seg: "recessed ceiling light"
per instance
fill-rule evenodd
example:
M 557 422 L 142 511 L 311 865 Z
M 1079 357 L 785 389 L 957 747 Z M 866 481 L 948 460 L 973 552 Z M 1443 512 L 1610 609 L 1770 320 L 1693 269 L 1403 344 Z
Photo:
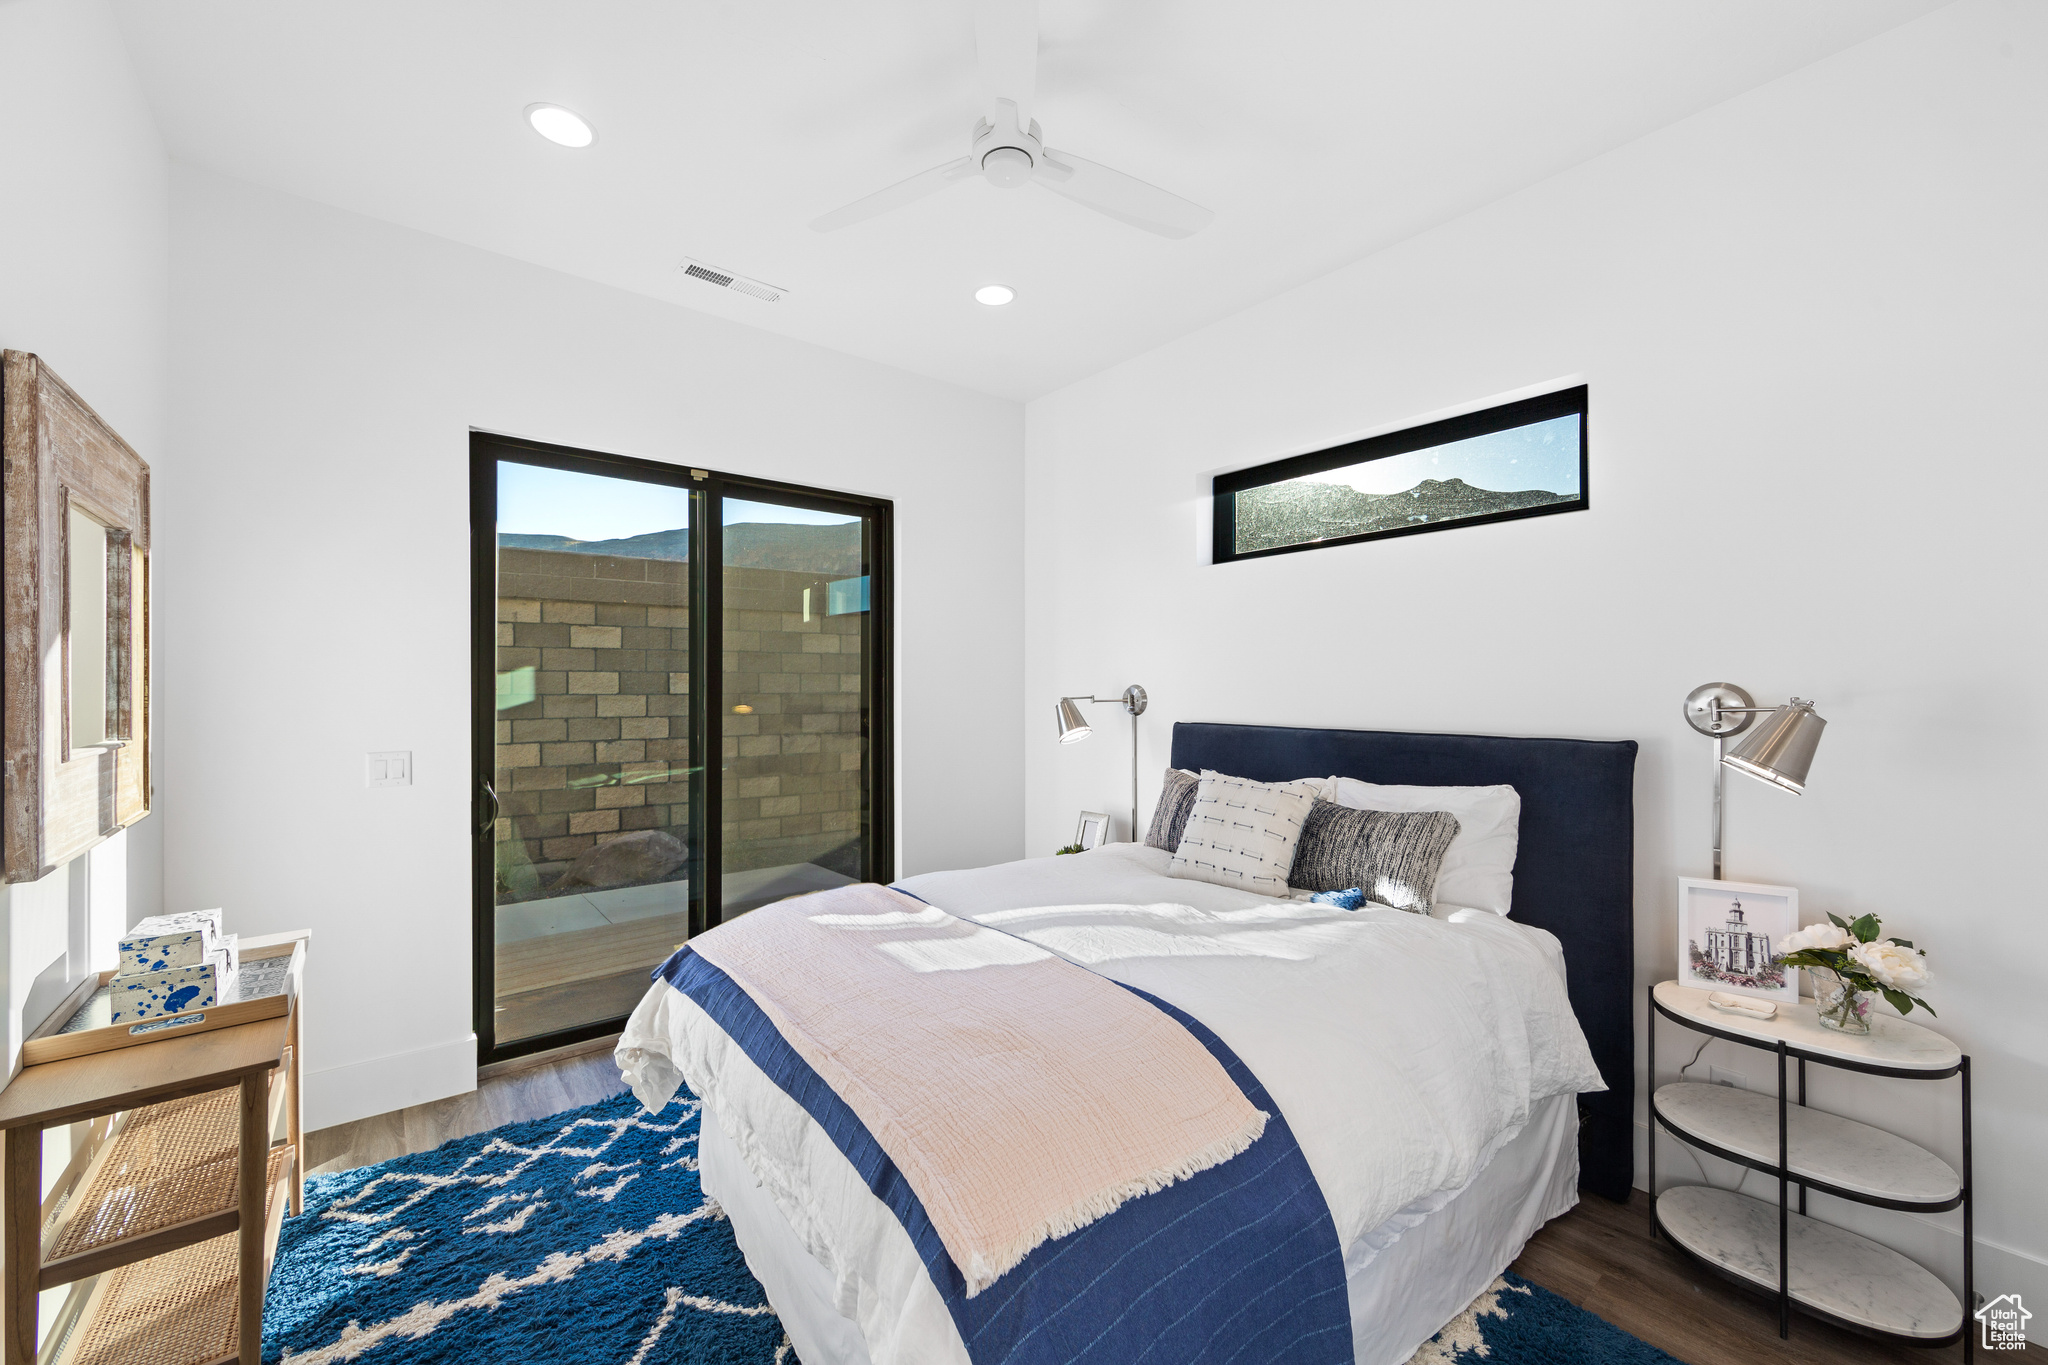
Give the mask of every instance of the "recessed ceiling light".
M 537 103 L 527 107 L 525 114 L 530 124 L 541 136 L 559 145 L 572 148 L 582 148 L 591 145 L 595 139 L 594 129 L 586 120 L 569 110 L 557 105 L 546 103 Z
M 989 284 L 976 289 L 974 296 L 977 301 L 988 306 L 1000 306 L 1010 303 L 1015 297 L 1015 290 L 1002 284 Z

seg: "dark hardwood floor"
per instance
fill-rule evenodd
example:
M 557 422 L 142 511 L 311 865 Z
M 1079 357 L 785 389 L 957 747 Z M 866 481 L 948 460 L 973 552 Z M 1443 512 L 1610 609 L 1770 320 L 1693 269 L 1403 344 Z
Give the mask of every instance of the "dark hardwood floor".
M 1511 1269 L 1691 1365 L 1944 1365 L 1962 1358 L 1962 1346 L 1928 1350 L 1873 1341 L 1795 1314 L 1789 1341 L 1778 1339 L 1776 1308 L 1701 1270 L 1662 1240 L 1652 1241 L 1647 1232 L 1647 1196 L 1638 1190 L 1627 1207 L 1589 1194 L 1577 1208 L 1540 1229 Z M 308 1169 L 326 1173 L 392 1158 L 501 1125 L 541 1117 L 603 1098 L 622 1089 L 607 1038 L 558 1056 L 490 1068 L 473 1093 L 307 1134 Z M 2048 1363 L 2048 1351 L 2035 1347 L 2026 1352 L 1977 1353 L 1985 1365 Z
M 1961 1344 L 1934 1350 L 1875 1341 L 1794 1313 L 1789 1340 L 1779 1340 L 1777 1307 L 1703 1270 L 1661 1238 L 1653 1242 L 1648 1233 L 1648 1195 L 1636 1190 L 1627 1206 L 1586 1194 L 1577 1208 L 1540 1229 L 1511 1269 L 1691 1365 L 1776 1365 L 1941 1365 L 1964 1358 Z M 1987 1364 L 2048 1361 L 2048 1352 L 2034 1346 L 2025 1352 L 1976 1353 Z

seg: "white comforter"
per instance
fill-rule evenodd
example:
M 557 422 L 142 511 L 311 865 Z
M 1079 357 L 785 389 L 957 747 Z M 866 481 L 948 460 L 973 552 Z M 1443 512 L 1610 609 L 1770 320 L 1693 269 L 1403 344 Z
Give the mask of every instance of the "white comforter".
M 1604 1089 L 1565 994 L 1562 955 L 1552 935 L 1485 912 L 1462 911 L 1445 920 L 1388 910 L 1349 912 L 1164 876 L 1165 852 L 1117 844 L 1092 853 L 907 879 L 901 886 L 950 912 L 1028 939 L 1108 977 L 1154 994 L 1203 1021 L 1258 1075 L 1287 1120 L 1328 1202 L 1351 1274 L 1414 1221 L 1464 1187 L 1549 1095 Z M 680 1073 L 703 1098 L 812 1254 L 838 1282 L 841 1310 L 861 1325 L 876 1364 L 899 1358 L 891 1343 L 928 1342 L 947 1322 L 907 1236 L 803 1111 L 770 1083 L 695 1005 L 659 981 L 629 1021 L 618 1052 L 624 1073 L 644 1102 L 666 1101 Z
M 1067 857 L 909 879 L 902 886 L 957 915 L 1017 934 L 1115 980 L 1150 992 L 1202 1020 L 1257 1074 L 1283 1112 L 1326 1196 L 1351 1270 L 1374 1250 L 1365 1236 L 1413 1200 L 1461 1188 L 1527 1120 L 1533 1103 L 1554 1094 L 1605 1089 L 1565 994 L 1562 953 L 1553 935 L 1484 911 L 1459 911 L 1446 921 L 1393 910 L 1344 911 L 1300 901 L 1279 901 L 1164 874 L 1168 853 L 1127 843 Z M 1152 904 L 1054 904 L 1085 889 L 1093 900 L 1140 899 Z

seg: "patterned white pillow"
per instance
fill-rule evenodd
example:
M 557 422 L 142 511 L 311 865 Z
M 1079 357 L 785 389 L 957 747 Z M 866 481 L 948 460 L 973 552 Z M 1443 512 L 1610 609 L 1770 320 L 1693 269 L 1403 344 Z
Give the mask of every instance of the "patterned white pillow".
M 1289 895 L 1288 879 L 1298 841 L 1318 793 L 1314 783 L 1263 784 L 1204 770 L 1180 841 L 1168 869 L 1169 875 L 1233 886 L 1259 894 L 1283 898 Z

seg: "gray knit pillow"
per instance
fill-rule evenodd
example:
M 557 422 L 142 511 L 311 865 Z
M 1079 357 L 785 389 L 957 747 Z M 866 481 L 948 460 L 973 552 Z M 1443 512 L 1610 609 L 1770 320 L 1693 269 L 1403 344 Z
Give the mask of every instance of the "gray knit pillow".
M 1461 828 L 1456 818 L 1445 811 L 1404 812 L 1352 809 L 1318 799 L 1306 819 L 1289 876 L 1291 887 L 1315 892 L 1359 888 L 1370 901 L 1423 914 L 1430 912 L 1438 872 L 1448 846 Z
M 1172 853 L 1178 848 L 1199 787 L 1199 778 L 1197 774 L 1168 767 L 1165 772 L 1161 795 L 1144 841 L 1146 845 Z

